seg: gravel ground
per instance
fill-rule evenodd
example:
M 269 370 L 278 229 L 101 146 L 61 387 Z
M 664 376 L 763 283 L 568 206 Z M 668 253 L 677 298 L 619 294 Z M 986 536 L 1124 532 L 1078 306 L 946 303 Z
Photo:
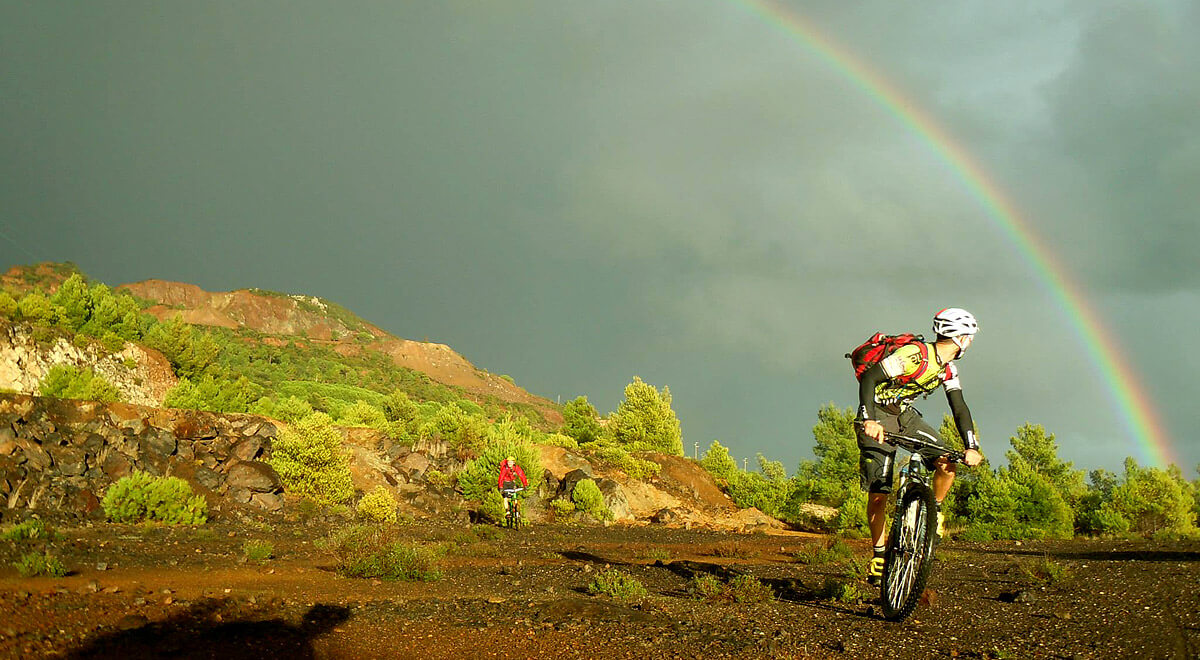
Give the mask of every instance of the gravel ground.
M 744 535 L 654 527 L 535 526 L 515 532 L 490 528 L 484 540 L 462 542 L 468 526 L 422 523 L 405 527 L 402 534 L 416 541 L 451 548 L 441 563 L 442 578 L 428 583 L 342 578 L 332 568 L 333 558 L 313 546 L 338 520 L 213 523 L 197 529 L 101 524 L 56 527 L 62 537 L 48 546 L 72 573 L 62 578 L 21 578 L 11 564 L 24 553 L 44 547 L 36 542 L 0 541 L 0 657 L 406 658 L 726 658 L 1193 658 L 1200 654 L 1200 543 L 1096 540 L 971 544 L 947 540 L 939 546 L 937 564 L 922 606 L 903 624 L 882 620 L 874 594 L 853 570 L 869 554 L 864 541 L 849 541 L 856 558 L 804 564 L 796 558 L 830 543 L 827 537 L 802 533 Z M 712 575 L 725 584 L 738 575 L 751 575 L 770 587 L 772 601 L 742 602 L 697 597 L 691 590 L 696 575 Z M 648 596 L 625 601 L 587 593 L 596 574 L 616 569 L 644 584 Z M 247 540 L 270 540 L 276 556 L 264 562 L 245 561 L 242 548 Z

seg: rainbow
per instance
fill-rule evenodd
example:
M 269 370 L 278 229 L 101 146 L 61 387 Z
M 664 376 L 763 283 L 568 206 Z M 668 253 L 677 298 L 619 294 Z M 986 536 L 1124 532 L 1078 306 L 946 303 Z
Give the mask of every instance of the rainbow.
M 739 4 L 798 41 L 832 69 L 839 73 L 890 112 L 945 162 L 966 187 L 984 206 L 990 218 L 1026 258 L 1051 296 L 1065 313 L 1101 375 L 1127 429 L 1138 444 L 1140 461 L 1161 467 L 1177 462 L 1168 439 L 1168 433 L 1134 371 L 1121 354 L 1118 344 L 1088 301 L 1081 287 L 1072 280 L 1064 268 L 1053 260 L 1051 251 L 1022 217 L 1015 205 L 991 179 L 977 161 L 924 111 L 853 53 L 823 34 L 811 22 L 776 0 L 740 0 Z

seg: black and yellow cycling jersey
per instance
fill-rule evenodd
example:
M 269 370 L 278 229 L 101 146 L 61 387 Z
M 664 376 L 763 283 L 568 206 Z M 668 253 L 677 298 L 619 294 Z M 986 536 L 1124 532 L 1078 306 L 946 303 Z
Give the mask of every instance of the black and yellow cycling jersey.
M 939 361 L 936 350 L 932 344 L 913 343 L 900 348 L 879 362 L 886 378 L 876 386 L 874 393 L 875 402 L 882 405 L 895 406 L 902 409 L 911 401 L 934 391 L 943 384 L 947 392 L 961 388 L 958 379 L 957 370 L 952 363 L 943 363 Z

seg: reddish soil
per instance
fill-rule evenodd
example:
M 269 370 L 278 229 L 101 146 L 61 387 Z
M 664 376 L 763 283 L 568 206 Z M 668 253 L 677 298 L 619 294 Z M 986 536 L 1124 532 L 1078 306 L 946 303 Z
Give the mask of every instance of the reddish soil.
M 314 520 L 217 522 L 195 529 L 101 524 L 56 527 L 64 537 L 49 546 L 73 573 L 63 578 L 20 578 L 10 564 L 41 544 L 0 540 L 0 657 L 438 658 L 497 657 L 614 658 L 931 658 L 1191 658 L 1200 651 L 1200 542 L 1099 541 L 970 544 L 944 541 L 925 602 L 904 624 L 883 621 L 874 602 L 844 602 L 821 595 L 827 579 L 846 579 L 846 563 L 801 564 L 793 556 L 827 539 L 804 533 L 743 535 L 651 527 L 536 526 L 516 532 L 488 528 L 491 540 L 463 541 L 466 525 L 419 523 L 402 528 L 410 539 L 451 548 L 442 563 L 443 578 L 432 582 L 393 582 L 339 577 L 331 558 L 312 543 L 343 522 L 327 518 Z M 692 575 L 711 573 L 723 579 L 740 572 L 758 577 L 774 591 L 775 601 L 755 603 L 709 602 L 688 593 Z M 587 585 L 608 565 L 644 583 L 650 596 L 635 603 L 587 593 Z M 276 557 L 261 563 L 246 562 L 241 548 L 250 539 L 272 541 Z M 1041 582 L 1020 567 L 1047 561 L 1069 573 L 1062 579 Z M 851 542 L 860 558 L 867 554 L 863 541 Z

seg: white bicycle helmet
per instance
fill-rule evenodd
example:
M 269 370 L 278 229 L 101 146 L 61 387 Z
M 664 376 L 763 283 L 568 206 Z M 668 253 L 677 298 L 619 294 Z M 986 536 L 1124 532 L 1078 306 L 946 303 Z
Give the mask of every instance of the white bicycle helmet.
M 966 347 L 960 338 L 974 335 L 979 331 L 978 323 L 972 314 L 960 308 L 946 308 L 937 313 L 933 320 L 933 332 L 939 337 L 950 338 L 959 348 L 958 358 L 965 352 Z

